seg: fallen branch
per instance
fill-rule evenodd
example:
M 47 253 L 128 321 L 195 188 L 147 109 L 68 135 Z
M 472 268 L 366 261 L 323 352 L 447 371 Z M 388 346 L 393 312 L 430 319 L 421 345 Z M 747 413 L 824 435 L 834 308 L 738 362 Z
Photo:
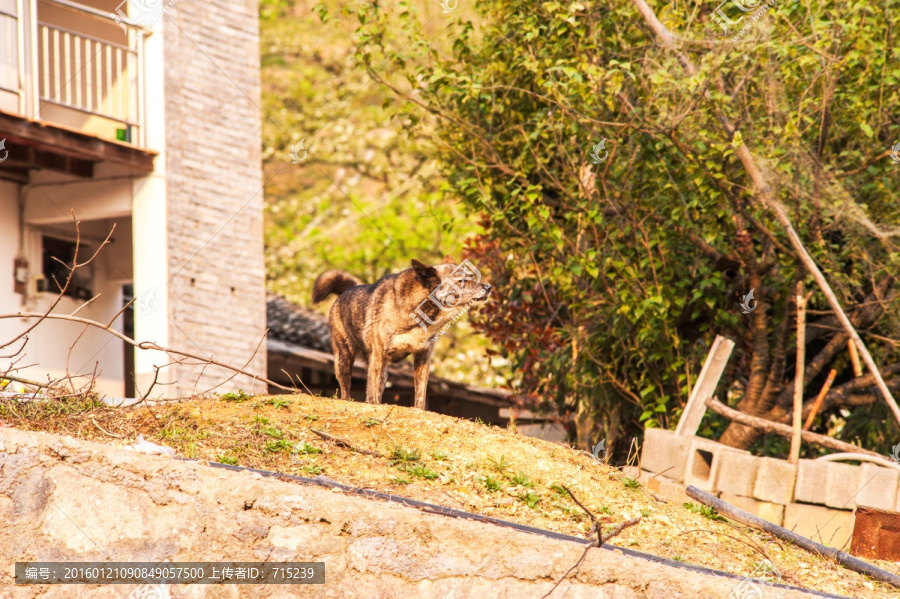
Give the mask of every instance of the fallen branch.
M 789 542 L 810 552 L 827 558 L 851 570 L 868 576 L 874 579 L 891 585 L 900 589 L 900 577 L 892 573 L 881 569 L 838 550 L 815 542 L 798 534 L 757 517 L 692 486 L 688 486 L 684 491 L 687 495 L 703 504 L 713 508 L 721 514 L 740 523 L 763 531 L 785 541 Z
M 324 432 L 310 428 L 309 430 L 323 439 L 330 441 L 341 447 L 343 447 L 352 451 L 375 457 L 382 457 L 380 453 L 374 451 L 355 447 L 347 441 Z
M 793 434 L 792 427 L 737 411 L 723 404 L 714 398 L 709 398 L 706 404 L 711 410 L 732 421 L 761 430 L 767 433 L 777 434 L 790 439 Z M 801 438 L 804 442 L 813 444 L 843 452 L 856 453 L 874 456 L 883 457 L 879 454 L 827 436 L 806 431 L 802 431 Z

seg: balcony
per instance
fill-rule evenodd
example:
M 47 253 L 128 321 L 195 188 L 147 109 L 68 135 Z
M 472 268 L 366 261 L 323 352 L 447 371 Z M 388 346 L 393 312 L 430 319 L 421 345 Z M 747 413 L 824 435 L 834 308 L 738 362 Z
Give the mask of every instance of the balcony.
M 138 147 L 145 147 L 143 59 L 144 29 L 123 18 L 116 0 L 85 0 L 84 4 L 65 0 L 0 0 L 0 113 L 58 126 L 63 129 L 107 140 L 114 140 Z

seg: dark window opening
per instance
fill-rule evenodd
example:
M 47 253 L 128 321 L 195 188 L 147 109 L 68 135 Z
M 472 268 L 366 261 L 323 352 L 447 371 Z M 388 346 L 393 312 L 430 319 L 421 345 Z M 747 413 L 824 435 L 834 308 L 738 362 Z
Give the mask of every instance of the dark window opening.
M 42 271 L 45 279 L 42 291 L 57 294 L 61 292 L 69 275 L 74 263 L 76 243 L 45 236 L 42 239 Z M 63 295 L 78 299 L 87 300 L 92 297 L 92 275 L 90 265 L 76 270 L 68 287 Z M 81 250 L 82 260 L 86 249 L 82 245 Z
M 125 388 L 124 397 L 131 398 L 137 397 L 135 393 L 135 372 L 134 348 L 128 344 L 123 344 L 124 348 L 124 358 Z M 130 338 L 134 338 L 134 312 L 133 301 L 134 295 L 133 284 L 128 284 L 123 287 L 123 306 L 127 306 L 123 313 L 123 333 Z

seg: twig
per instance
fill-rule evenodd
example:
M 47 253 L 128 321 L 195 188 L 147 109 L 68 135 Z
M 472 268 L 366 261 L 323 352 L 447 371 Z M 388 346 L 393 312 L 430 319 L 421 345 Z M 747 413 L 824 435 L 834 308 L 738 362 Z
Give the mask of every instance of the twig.
M 381 454 L 376 451 L 362 449 L 355 447 L 347 441 L 324 432 L 310 428 L 309 430 L 323 439 L 330 441 L 341 447 L 343 447 L 352 451 L 375 457 L 382 457 Z
M 7 380 L 21 383 L 27 385 L 34 386 L 45 389 L 56 389 L 53 383 L 44 384 L 34 381 L 27 379 L 21 377 L 13 376 L 7 373 L 2 373 L 4 374 L 0 374 L 0 380 Z
M 314 395 L 309 389 L 302 381 L 297 374 L 297 381 L 310 396 Z M 291 384 L 294 384 L 295 390 L 298 390 L 297 386 L 294 382 L 293 376 L 289 374 L 286 370 L 282 369 L 281 368 L 281 372 L 285 374 L 291 382 Z
M 601 536 L 600 545 L 604 544 L 627 528 L 637 524 L 642 520 L 640 515 L 620 523 L 611 528 L 607 534 Z
M 393 404 L 385 417 L 381 422 L 382 425 L 386 424 L 392 412 L 396 406 L 396 403 L 394 406 Z
M 124 438 L 123 436 L 114 434 L 104 429 L 95 421 L 93 417 L 90 418 L 90 419 L 92 423 L 93 423 L 95 427 L 108 436 L 121 439 Z
M 561 485 L 579 507 L 586 512 L 591 519 L 592 523 L 589 535 L 590 543 L 585 548 L 581 556 L 578 560 L 554 585 L 541 599 L 545 599 L 551 595 L 556 589 L 572 572 L 578 568 L 586 556 L 588 551 L 593 547 L 599 547 L 607 541 L 621 533 L 624 529 L 637 524 L 642 520 L 640 516 L 625 521 L 616 525 L 605 535 L 602 534 L 601 526 L 592 512 L 585 507 L 575 496 L 569 488 L 564 485 Z M 596 533 L 596 540 L 590 538 Z
M 595 516 L 577 499 L 568 487 L 562 484 L 562 488 L 567 491 L 570 496 L 577 505 L 588 514 L 591 519 L 592 523 L 596 524 L 597 520 Z
M 849 351 L 854 374 L 855 377 L 860 377 L 862 374 L 862 368 L 860 362 L 858 351 L 852 339 L 848 339 L 848 347 Z
M 113 232 L 115 229 L 115 224 L 111 229 L 103 243 L 102 243 L 88 260 L 80 264 L 78 262 L 78 254 L 80 247 L 80 222 L 75 217 L 73 211 L 72 216 L 76 231 L 76 241 L 73 253 L 72 268 L 65 264 L 64 265 L 69 271 L 65 284 L 60 287 L 60 291 L 55 300 L 47 309 L 43 314 L 38 315 L 39 320 L 19 334 L 10 341 L 0 344 L 0 348 L 4 348 L 19 340 L 24 338 L 39 325 L 42 320 L 50 315 L 62 299 L 70 284 L 76 269 L 85 266 L 93 261 L 105 245 L 108 244 Z

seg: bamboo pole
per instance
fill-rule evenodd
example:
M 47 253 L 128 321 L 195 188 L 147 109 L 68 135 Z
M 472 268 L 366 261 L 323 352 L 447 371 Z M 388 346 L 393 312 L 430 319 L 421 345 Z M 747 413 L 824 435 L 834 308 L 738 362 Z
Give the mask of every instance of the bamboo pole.
M 797 312 L 797 337 L 796 366 L 793 405 L 793 433 L 791 439 L 791 445 L 789 457 L 789 461 L 796 464 L 799 459 L 800 448 L 801 444 L 803 395 L 804 386 L 806 307 L 809 296 L 803 296 L 803 280 L 798 281 L 795 299 Z
M 837 373 L 836 369 L 831 369 L 829 374 L 812 407 L 806 422 L 803 427 L 803 430 L 809 430 L 813 423 L 815 418 L 823 403 L 824 399 L 831 387 Z
M 856 347 L 852 339 L 848 339 L 848 347 L 855 378 L 862 375 L 862 370 L 861 366 L 858 352 Z

